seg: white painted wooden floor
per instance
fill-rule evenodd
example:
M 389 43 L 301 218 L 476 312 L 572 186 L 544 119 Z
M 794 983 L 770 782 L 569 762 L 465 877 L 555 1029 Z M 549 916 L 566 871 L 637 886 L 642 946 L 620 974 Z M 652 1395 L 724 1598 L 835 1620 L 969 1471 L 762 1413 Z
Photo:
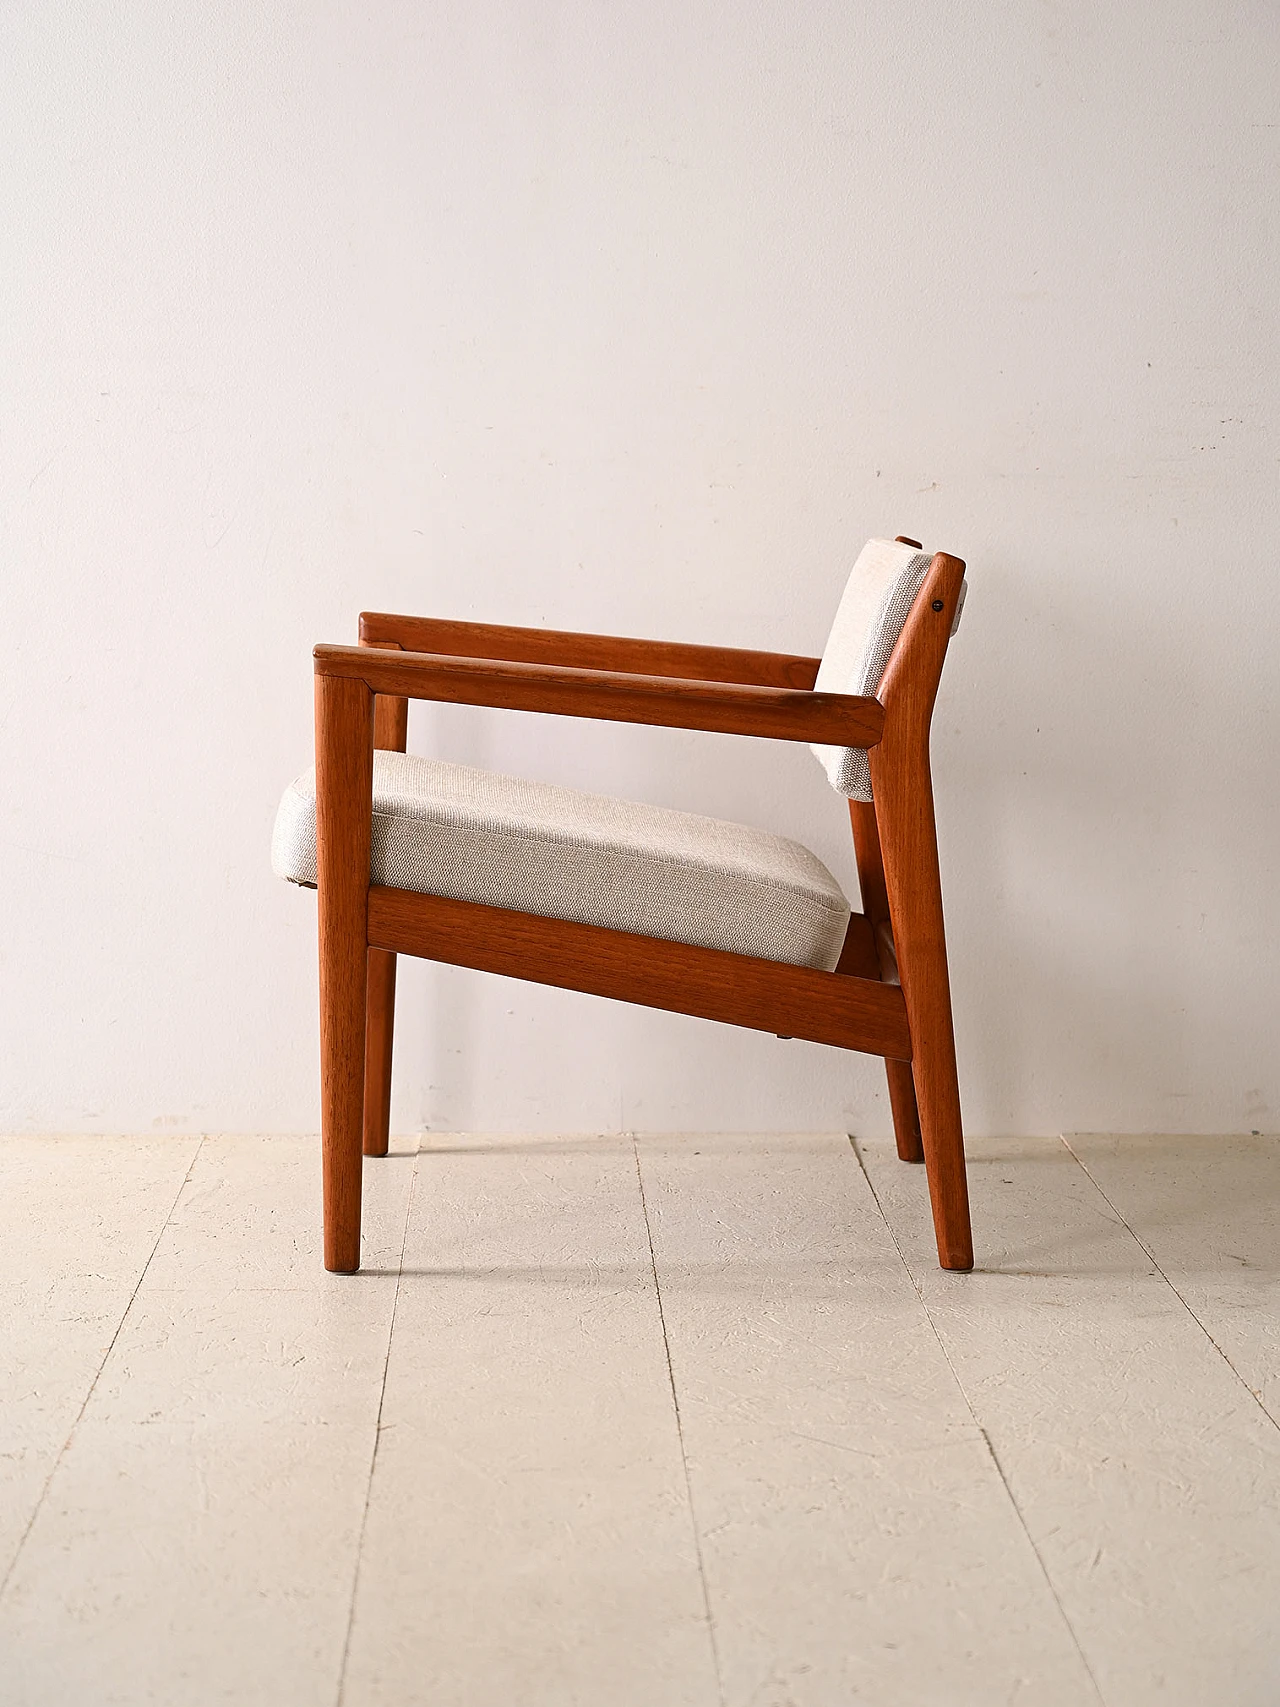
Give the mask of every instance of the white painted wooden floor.
M 0 1141 L 0 1304 L 5 1368 L 0 1407 L 0 1698 L 9 1706 L 578 1707 L 1075 1707 L 1276 1707 L 1280 1690 L 1280 1142 L 1269 1138 L 1036 1140 L 971 1146 L 979 1273 L 954 1277 L 935 1269 L 923 1175 L 880 1147 L 823 1136 L 626 1139 L 432 1138 L 367 1166 L 366 1271 L 346 1280 L 320 1270 L 315 1141 L 241 1138 Z

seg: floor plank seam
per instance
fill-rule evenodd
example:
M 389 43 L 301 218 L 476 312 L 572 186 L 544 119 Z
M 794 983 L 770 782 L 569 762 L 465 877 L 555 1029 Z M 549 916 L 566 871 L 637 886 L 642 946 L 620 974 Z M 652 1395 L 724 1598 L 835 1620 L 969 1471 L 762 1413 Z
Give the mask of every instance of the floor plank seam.
M 680 1450 L 696 1558 L 703 1597 L 705 1614 L 720 1707 L 727 1707 L 720 1655 L 711 1605 L 700 1534 L 697 1522 L 681 1414 L 662 1297 L 637 1138 L 633 1134 L 632 1141 L 641 1206 L 649 1252 L 669 1382 Z
M 1011 1486 L 989 1434 L 979 1420 L 970 1397 L 950 1355 L 931 1311 L 872 1180 L 856 1136 L 848 1133 L 850 1146 L 893 1244 L 975 1428 L 981 1439 L 1063 1624 L 1078 1655 L 1100 1707 L 1106 1707 L 1105 1699 L 1078 1635 L 1067 1613 L 1043 1558 L 1032 1536 L 1024 1514 Z
M 414 1154 L 414 1164 L 406 1200 L 395 1288 L 387 1336 L 387 1346 L 379 1393 L 379 1399 L 359 1533 L 355 1553 L 355 1560 L 345 1636 L 339 1673 L 336 1707 L 343 1707 L 363 1552 L 382 1427 L 382 1418 L 395 1329 L 404 1271 L 404 1259 L 421 1154 L 421 1142 Z
M 1273 1427 L 1280 1428 L 1280 1419 L 1275 1416 L 1237 1368 L 1226 1351 L 1196 1312 L 1188 1300 L 1163 1268 L 1149 1245 L 1134 1228 L 1102 1186 L 1087 1164 L 1072 1146 L 1064 1133 L 1059 1139 L 1107 1205 L 1137 1244 L 1156 1272 L 1174 1294 L 1236 1379 Z
M 54 1479 L 68 1451 L 135 1302 L 156 1253 L 194 1171 L 205 1141 L 203 1134 L 198 1140 L 190 1162 L 136 1281 L 65 1439 L 57 1454 L 33 1507 L 0 1585 L 0 1600 L 5 1595 Z

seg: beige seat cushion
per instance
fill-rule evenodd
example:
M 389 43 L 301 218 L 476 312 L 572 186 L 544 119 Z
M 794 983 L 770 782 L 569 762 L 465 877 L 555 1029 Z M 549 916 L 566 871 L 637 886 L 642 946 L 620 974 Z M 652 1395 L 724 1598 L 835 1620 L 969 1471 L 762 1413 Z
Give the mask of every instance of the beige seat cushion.
M 829 970 L 838 960 L 851 910 L 837 882 L 815 854 L 793 841 L 735 823 L 578 791 L 415 756 L 380 751 L 375 754 L 371 879 L 375 883 Z M 287 788 L 275 821 L 271 858 L 276 875 L 304 885 L 316 883 L 314 772 L 308 771 Z

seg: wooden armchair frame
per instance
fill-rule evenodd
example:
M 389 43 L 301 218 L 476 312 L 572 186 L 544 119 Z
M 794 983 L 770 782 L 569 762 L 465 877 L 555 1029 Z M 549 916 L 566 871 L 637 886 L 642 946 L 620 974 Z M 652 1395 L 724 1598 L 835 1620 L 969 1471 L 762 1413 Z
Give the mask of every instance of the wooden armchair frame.
M 820 660 L 789 655 L 368 613 L 360 618 L 360 646 L 319 645 L 314 652 L 325 1266 L 352 1273 L 360 1262 L 362 1155 L 385 1155 L 388 1143 L 396 954 L 405 953 L 874 1054 L 885 1058 L 899 1156 L 925 1162 L 941 1266 L 969 1270 L 973 1260 L 929 758 L 931 715 L 963 579 L 961 560 L 936 554 L 874 698 L 813 691 Z M 405 750 L 409 697 L 868 749 L 875 805 L 849 802 L 864 913 L 852 915 L 838 966 L 831 972 L 370 884 L 373 750 Z

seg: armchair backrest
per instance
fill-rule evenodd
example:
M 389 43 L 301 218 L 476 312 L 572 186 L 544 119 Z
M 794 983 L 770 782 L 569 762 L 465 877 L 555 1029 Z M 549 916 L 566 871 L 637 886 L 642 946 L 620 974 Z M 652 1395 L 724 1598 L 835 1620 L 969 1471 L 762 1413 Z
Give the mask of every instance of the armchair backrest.
M 853 568 L 838 609 L 814 684 L 816 689 L 848 694 L 876 696 L 886 667 L 931 564 L 933 555 L 909 543 L 872 539 L 864 546 Z M 814 745 L 812 749 L 822 764 L 834 790 L 853 800 L 869 802 L 873 799 L 868 755 L 865 749 Z

